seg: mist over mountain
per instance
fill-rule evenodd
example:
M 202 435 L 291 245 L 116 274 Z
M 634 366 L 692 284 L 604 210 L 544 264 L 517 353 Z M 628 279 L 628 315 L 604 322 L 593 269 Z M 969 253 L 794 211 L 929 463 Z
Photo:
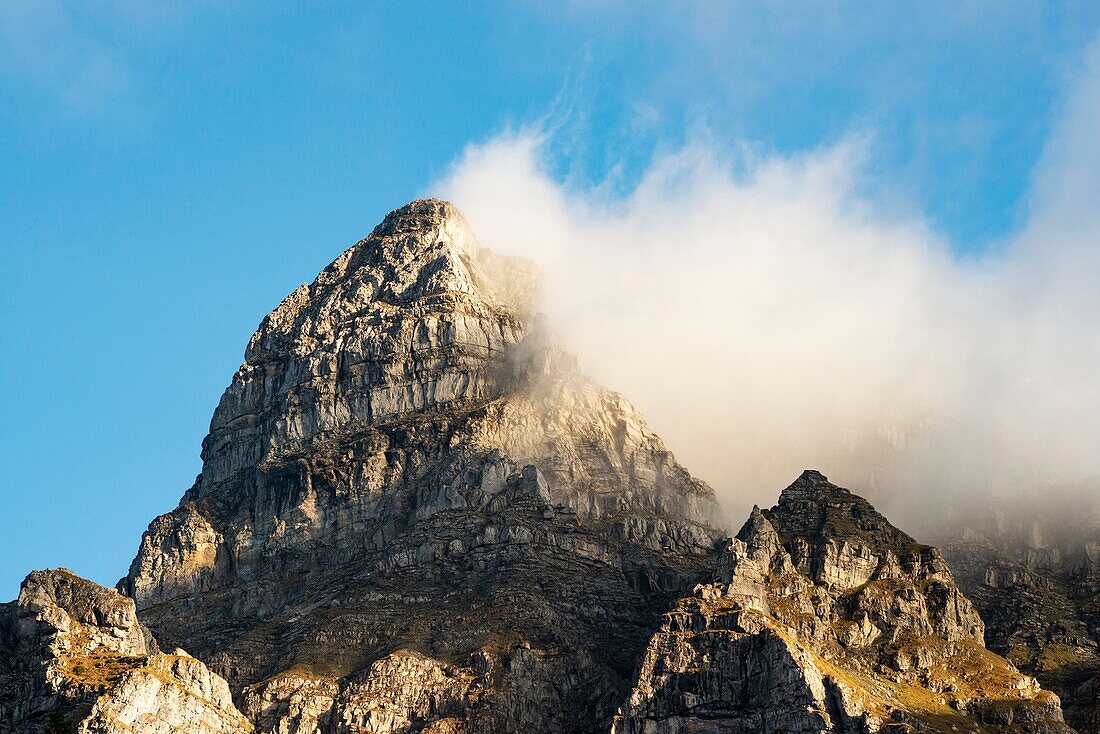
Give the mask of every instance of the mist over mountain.
M 487 245 L 534 260 L 547 276 L 540 305 L 589 372 L 635 398 L 683 459 L 735 509 L 752 505 L 805 465 L 827 466 L 837 480 L 866 492 L 914 527 L 934 529 L 940 509 L 1037 494 L 1055 499 L 1100 497 L 1100 386 L 1094 376 L 1100 357 L 1100 256 L 1094 243 L 1100 238 L 1100 149 L 1094 133 L 1100 123 L 1100 47 L 1094 44 L 1074 79 L 1034 176 L 1031 194 L 1016 233 L 979 251 L 958 251 L 894 190 L 868 188 L 874 138 L 856 135 L 803 155 L 777 155 L 701 133 L 683 147 L 659 153 L 625 196 L 614 179 L 593 187 L 551 174 L 553 129 L 522 128 L 472 146 L 435 188 L 460 204 Z

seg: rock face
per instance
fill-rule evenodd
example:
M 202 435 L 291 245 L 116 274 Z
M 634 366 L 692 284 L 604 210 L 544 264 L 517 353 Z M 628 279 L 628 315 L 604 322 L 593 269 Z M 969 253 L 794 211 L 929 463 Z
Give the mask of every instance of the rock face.
M 1085 503 L 1067 502 L 1068 513 L 1058 515 L 1049 502 L 1011 512 L 998 511 L 950 532 L 943 549 L 967 594 L 972 598 L 987 623 L 987 645 L 1062 696 L 1067 722 L 1083 734 L 1100 734 L 1100 503 L 1096 503 L 1091 513 Z
M 768 511 L 755 510 L 720 559 L 714 582 L 697 586 L 694 595 L 678 601 L 650 642 L 628 702 L 616 718 L 613 731 L 619 734 L 678 734 L 682 732 L 853 733 L 884 731 L 939 731 L 1067 732 L 1056 696 L 983 647 L 983 621 L 958 588 L 940 553 L 897 530 L 865 500 L 829 483 L 820 473 L 808 471 L 782 493 L 778 504 Z
M 138 623 L 133 600 L 61 570 L 32 573 L 24 580 L 18 600 L 0 607 L 0 731 L 25 733 L 154 734 L 185 731 L 200 734 L 235 734 L 252 731 L 252 725 L 235 709 L 227 682 L 181 651 L 171 655 L 160 653 L 150 633 Z
M 562 732 L 606 730 L 660 613 L 711 563 L 720 534 L 713 492 L 683 469 L 626 399 L 589 381 L 531 313 L 536 278 L 530 266 L 480 248 L 460 214 L 446 203 L 429 199 L 402 207 L 265 318 L 213 417 L 203 448 L 203 471 L 175 511 L 153 520 L 121 589 L 135 599 L 143 619 L 164 643 L 188 648 L 230 680 L 249 716 L 269 732 Z

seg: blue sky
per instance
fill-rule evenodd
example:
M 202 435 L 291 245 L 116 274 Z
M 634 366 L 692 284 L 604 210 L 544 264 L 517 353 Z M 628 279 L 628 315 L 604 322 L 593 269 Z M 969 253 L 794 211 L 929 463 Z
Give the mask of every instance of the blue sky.
M 914 13 L 910 3 L 751 3 L 730 9 L 704 3 L 331 3 L 318 10 L 287 3 L 43 3 L 0 4 L 0 400 L 4 418 L 0 432 L 0 599 L 13 598 L 20 579 L 33 568 L 65 566 L 104 584 L 124 574 L 150 518 L 173 508 L 200 468 L 198 452 L 210 415 L 262 316 L 394 208 L 446 178 L 463 152 L 506 131 L 536 126 L 548 136 L 545 167 L 563 189 L 626 197 L 657 157 L 704 133 L 720 147 L 762 155 L 796 155 L 857 138 L 868 150 L 858 185 L 885 208 L 916 215 L 962 259 L 983 257 L 1022 229 L 1032 200 L 1034 173 L 1100 23 L 1097 3 L 925 3 Z

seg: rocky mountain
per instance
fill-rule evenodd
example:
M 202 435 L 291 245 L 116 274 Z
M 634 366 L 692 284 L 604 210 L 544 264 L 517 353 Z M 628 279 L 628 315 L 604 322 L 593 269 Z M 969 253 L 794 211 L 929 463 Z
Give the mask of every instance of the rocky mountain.
M 402 207 L 265 318 L 215 413 L 203 449 L 203 471 L 175 511 L 153 520 L 121 589 L 134 598 L 143 619 L 164 642 L 191 650 L 240 690 L 241 708 L 266 731 L 599 731 L 623 699 L 656 615 L 695 581 L 722 536 L 713 491 L 682 468 L 626 399 L 589 381 L 532 313 L 536 274 L 528 264 L 480 248 L 460 213 L 444 201 L 427 200 Z
M 967 594 L 971 597 L 987 623 L 987 645 L 1062 696 L 1067 721 L 1082 734 L 1100 734 L 1100 503 L 1094 497 L 1091 508 L 1087 501 L 1070 501 L 1060 506 L 1048 501 L 991 513 L 969 515 L 966 524 L 948 531 L 944 551 Z
M 757 507 L 719 561 L 714 582 L 697 585 L 692 596 L 677 601 L 648 645 L 634 688 L 612 729 L 618 734 L 674 734 L 685 732 L 861 733 L 883 731 L 937 731 L 1070 732 L 1063 722 L 1057 697 L 983 646 L 983 621 L 957 586 L 939 550 L 918 543 L 894 527 L 865 500 L 829 483 L 819 472 L 808 471 L 781 493 L 777 506 L 763 512 Z
M 17 601 L 0 607 L 0 730 L 94 734 L 254 731 L 267 734 L 699 733 L 860 734 L 867 731 L 1067 733 L 1057 697 L 983 646 L 984 623 L 938 552 L 896 529 L 867 502 L 806 471 L 769 510 L 755 509 L 735 539 L 727 539 L 713 491 L 682 468 L 628 400 L 587 378 L 534 312 L 537 276 L 531 265 L 481 248 L 459 212 L 446 202 L 425 199 L 399 209 L 263 319 L 216 411 L 202 449 L 203 469 L 176 509 L 153 520 L 117 593 L 60 571 L 31 573 Z
M 254 730 L 250 722 L 234 707 L 228 683 L 180 649 L 170 654 L 160 652 L 154 639 L 138 621 L 133 600 L 82 579 L 64 570 L 31 573 L 23 582 L 17 601 L 0 606 L 0 731 L 33 734 L 103 734 L 121 732 L 137 734 L 168 734 L 173 731 L 200 734 L 240 734 Z

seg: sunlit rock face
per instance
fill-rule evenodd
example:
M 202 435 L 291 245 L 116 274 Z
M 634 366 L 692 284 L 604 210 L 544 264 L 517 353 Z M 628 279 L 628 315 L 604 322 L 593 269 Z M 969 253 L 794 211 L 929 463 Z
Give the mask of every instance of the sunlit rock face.
M 1068 732 L 1056 697 L 983 646 L 983 624 L 974 607 L 959 590 L 940 553 L 896 529 L 865 500 L 829 483 L 819 472 L 808 471 L 782 493 L 776 507 L 753 513 L 718 561 L 712 580 L 675 604 L 649 643 L 629 698 L 613 724 L 615 734 L 679 734 L 683 732 L 842 733 L 937 731 Z
M 446 202 L 427 200 L 402 207 L 267 316 L 247 347 L 246 358 L 220 402 L 203 445 L 203 471 L 175 511 L 153 520 L 121 589 L 135 598 L 142 618 L 165 644 L 184 646 L 230 680 L 245 712 L 266 732 L 606 731 L 653 629 L 653 619 L 711 563 L 721 534 L 713 492 L 682 468 L 627 400 L 587 379 L 532 312 L 537 277 L 530 265 L 480 248 L 462 216 Z
M 1083 734 L 1100 734 L 1100 497 L 1094 497 L 1091 504 L 1084 498 L 1056 504 L 1045 498 L 1029 507 L 1000 508 L 982 515 L 970 513 L 965 521 L 946 530 L 944 550 L 965 592 L 976 604 L 987 624 L 986 639 L 989 648 L 1003 655 L 1061 696 L 1067 722 Z
M 138 623 L 133 600 L 62 570 L 31 573 L 22 584 L 18 600 L 0 607 L 0 731 L 25 733 L 128 734 L 166 734 L 185 731 L 200 734 L 237 734 L 252 731 L 251 723 L 234 707 L 228 683 L 180 649 L 173 654 L 161 653 L 149 632 Z

